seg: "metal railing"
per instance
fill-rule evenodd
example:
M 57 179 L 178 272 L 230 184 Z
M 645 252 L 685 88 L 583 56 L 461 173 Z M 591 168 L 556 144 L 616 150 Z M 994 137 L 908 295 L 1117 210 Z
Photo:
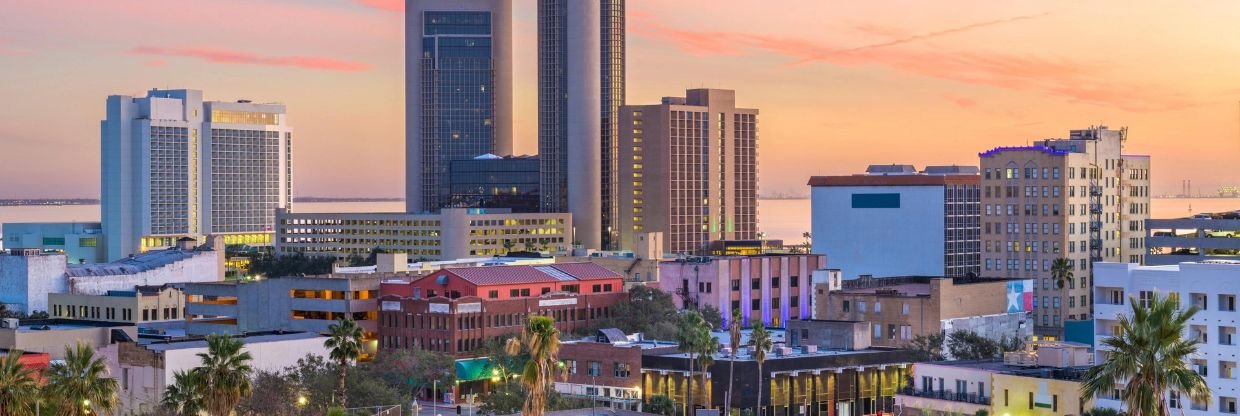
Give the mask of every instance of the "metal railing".
M 899 394 L 909 396 L 944 400 L 984 405 L 989 405 L 991 401 L 990 397 L 981 395 L 976 393 L 970 393 L 956 392 L 952 390 L 932 390 L 928 391 L 915 389 L 911 387 L 905 387 L 899 391 Z

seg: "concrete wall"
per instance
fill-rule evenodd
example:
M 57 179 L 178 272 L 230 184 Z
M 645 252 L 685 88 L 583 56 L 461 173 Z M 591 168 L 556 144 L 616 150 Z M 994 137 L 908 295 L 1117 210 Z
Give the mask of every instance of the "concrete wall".
M 193 256 L 161 267 L 132 274 L 101 276 L 77 276 L 68 278 L 68 287 L 73 293 L 99 295 L 105 294 L 110 290 L 130 290 L 139 285 L 161 285 L 169 283 L 204 282 L 222 281 L 224 277 L 224 252 L 212 250 L 195 251 Z
M 48 294 L 67 291 L 68 287 L 64 278 L 66 267 L 66 256 L 62 254 L 32 255 L 34 256 L 0 254 L 0 303 L 7 305 L 13 310 L 23 312 L 48 311 Z
M 788 321 L 786 338 L 789 346 L 795 347 L 813 345 L 823 350 L 828 349 L 862 350 L 871 346 L 867 322 L 855 321 L 793 320 Z
M 46 353 L 54 360 L 60 360 L 64 358 L 64 354 L 66 346 L 72 346 L 79 342 L 85 342 L 96 349 L 110 344 L 112 329 L 124 330 L 133 339 L 137 339 L 136 327 L 132 326 L 101 327 L 95 326 L 88 326 L 67 328 L 52 324 L 53 330 L 32 330 L 28 328 L 14 329 L 0 329 L 0 348 L 9 349 L 19 349 L 25 351 Z
M 225 284 L 189 284 L 184 287 L 185 295 L 191 299 L 186 303 L 186 316 L 202 315 L 236 319 L 235 325 L 188 322 L 186 332 L 193 335 L 203 335 L 215 333 L 236 334 L 261 331 L 284 330 L 315 332 L 325 332 L 334 320 L 292 319 L 293 310 L 341 313 L 377 311 L 377 295 L 380 281 L 376 278 L 336 278 L 284 277 L 251 282 L 236 282 Z M 292 290 L 326 290 L 346 292 L 344 300 L 292 298 Z M 195 295 L 236 297 L 237 301 L 235 305 L 206 304 L 193 301 Z M 376 290 L 376 297 L 369 299 L 351 299 L 351 291 Z M 359 324 L 367 331 L 377 332 L 377 323 L 373 320 L 359 320 Z
M 916 275 L 931 276 L 944 275 L 944 190 L 942 186 L 833 186 L 829 187 L 813 187 L 811 191 L 812 206 L 811 210 L 814 253 L 826 254 L 832 261 L 831 267 L 841 269 L 844 279 L 851 279 L 863 274 L 880 277 Z M 853 194 L 881 194 L 895 193 L 900 195 L 899 208 L 852 208 Z
M 946 319 L 942 321 L 942 329 L 946 334 L 959 330 L 971 331 L 991 340 L 1016 337 L 1022 340 L 1028 340 L 1033 334 L 1033 324 L 1031 318 L 1027 318 L 1024 312 L 1018 313 L 1002 314 Z

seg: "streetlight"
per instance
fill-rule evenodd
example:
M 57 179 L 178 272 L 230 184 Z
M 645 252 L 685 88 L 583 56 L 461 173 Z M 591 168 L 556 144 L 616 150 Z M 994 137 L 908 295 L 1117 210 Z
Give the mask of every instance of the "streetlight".
M 305 407 L 308 403 L 308 398 L 303 394 L 299 394 L 296 400 L 297 405 L 300 407 Z

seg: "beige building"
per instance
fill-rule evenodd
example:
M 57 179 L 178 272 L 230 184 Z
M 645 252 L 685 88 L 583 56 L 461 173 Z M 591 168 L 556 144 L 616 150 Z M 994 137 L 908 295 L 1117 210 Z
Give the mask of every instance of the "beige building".
M 711 240 L 757 240 L 757 109 L 736 108 L 734 90 L 693 89 L 687 91 L 685 97 L 664 97 L 661 104 L 645 105 L 626 105 L 620 110 L 619 159 L 619 224 L 621 248 L 631 249 L 636 233 L 663 232 L 666 250 L 676 254 L 702 254 Z
M 19 323 L 17 319 L 9 318 L 0 321 L 0 349 L 44 353 L 49 354 L 51 360 L 64 360 L 66 347 L 72 346 L 79 342 L 85 343 L 95 350 L 121 340 L 137 340 L 137 327 L 132 324 L 60 319 L 32 320 Z
M 1091 263 L 1099 261 L 1142 261 L 1143 220 L 1149 218 L 1149 157 L 1122 155 L 1127 129 L 1114 130 L 1100 126 L 1071 131 L 1068 138 L 1040 140 L 1029 146 L 995 148 L 979 154 L 982 170 L 982 276 L 1029 279 L 1035 280 L 1036 334 L 1056 339 L 1063 337 L 1066 322 L 1090 320 Z M 1071 263 L 1075 278 L 1058 288 L 1052 278 L 1052 264 L 1061 257 Z
M 111 290 L 102 295 L 55 293 L 48 294 L 49 312 L 52 318 L 78 319 L 108 322 L 141 323 L 156 321 L 170 321 L 184 319 L 184 297 L 180 289 L 167 284 L 160 286 L 138 286 L 133 290 Z
M 917 336 L 957 330 L 969 330 L 988 338 L 1017 337 L 1024 339 L 1031 335 L 1032 324 L 1025 323 L 1033 282 L 1028 280 L 922 277 L 901 277 L 873 278 L 864 276 L 856 279 L 842 281 L 842 287 L 830 288 L 829 284 L 819 284 L 815 286 L 814 318 L 819 320 L 862 321 L 869 323 L 871 342 L 873 346 L 896 347 L 907 345 Z
M 275 250 L 281 254 L 331 255 L 342 259 L 354 253 L 365 257 L 374 248 L 390 252 L 407 254 L 409 259 L 446 260 L 495 256 L 507 253 L 505 243 L 511 241 L 515 250 L 562 251 L 569 249 L 573 241 L 573 227 L 571 215 L 566 213 L 512 213 L 510 209 L 446 208 L 437 213 L 424 214 L 404 213 L 294 213 L 278 210 Z

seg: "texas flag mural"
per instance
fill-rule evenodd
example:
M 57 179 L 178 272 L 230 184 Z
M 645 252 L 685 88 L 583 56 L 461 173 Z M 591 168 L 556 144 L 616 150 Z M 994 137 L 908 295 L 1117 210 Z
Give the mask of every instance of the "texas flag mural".
M 1007 312 L 1010 313 L 1033 311 L 1033 295 L 1034 281 L 1030 279 L 1024 280 L 1015 280 L 1007 282 Z

